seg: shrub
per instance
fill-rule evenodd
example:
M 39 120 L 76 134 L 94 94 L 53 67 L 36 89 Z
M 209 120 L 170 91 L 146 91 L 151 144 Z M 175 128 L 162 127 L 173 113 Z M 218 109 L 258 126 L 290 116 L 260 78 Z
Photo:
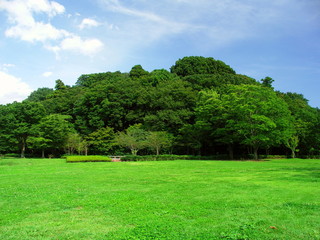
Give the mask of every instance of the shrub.
M 225 155 L 207 156 L 203 156 L 183 155 L 151 155 L 141 156 L 137 155 L 137 156 L 132 155 L 128 155 L 120 159 L 123 161 L 162 161 L 181 160 L 225 160 L 227 156 Z
M 260 155 L 260 158 L 265 159 L 286 159 L 289 158 L 285 155 Z
M 6 153 L 8 154 L 4 154 L 4 158 L 19 158 L 20 156 L 20 154 L 14 153 Z
M 89 156 L 67 156 L 66 158 L 66 162 L 70 163 L 75 162 L 110 162 L 112 161 L 110 157 L 106 156 L 95 155 L 91 155 Z

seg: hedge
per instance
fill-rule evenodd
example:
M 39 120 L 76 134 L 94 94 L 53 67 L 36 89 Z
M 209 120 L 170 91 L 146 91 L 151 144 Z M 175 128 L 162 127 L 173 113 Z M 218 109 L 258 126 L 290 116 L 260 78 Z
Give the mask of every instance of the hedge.
M 95 155 L 91 155 L 89 156 L 67 156 L 66 158 L 66 162 L 70 163 L 77 162 L 110 162 L 112 161 L 110 157 L 106 156 Z
M 183 155 L 147 155 L 143 156 L 137 155 L 136 156 L 132 155 L 128 155 L 121 158 L 121 161 L 163 161 L 182 160 L 222 160 L 227 158 L 227 156 L 225 155 L 207 156 L 203 156 Z

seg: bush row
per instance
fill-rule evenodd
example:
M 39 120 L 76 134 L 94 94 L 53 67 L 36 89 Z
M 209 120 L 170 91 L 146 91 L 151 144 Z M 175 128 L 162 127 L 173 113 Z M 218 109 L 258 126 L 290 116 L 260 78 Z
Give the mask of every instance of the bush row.
M 89 156 L 67 156 L 66 158 L 66 162 L 70 163 L 77 162 L 110 162 L 112 161 L 110 157 L 106 156 L 95 155 L 91 155 Z
M 150 155 L 140 156 L 128 155 L 121 158 L 121 161 L 162 161 L 181 160 L 223 160 L 228 158 L 227 155 L 204 156 L 182 155 Z
M 285 155 L 284 155 L 260 155 L 258 156 L 262 159 L 285 159 L 289 157 Z

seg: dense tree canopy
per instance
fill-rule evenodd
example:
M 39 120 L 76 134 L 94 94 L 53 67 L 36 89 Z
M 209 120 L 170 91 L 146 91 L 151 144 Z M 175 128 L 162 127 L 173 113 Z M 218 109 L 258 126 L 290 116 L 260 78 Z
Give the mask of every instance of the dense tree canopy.
M 198 116 L 198 120 L 206 122 L 212 125 L 214 135 L 224 143 L 233 144 L 237 141 L 245 145 L 252 147 L 254 158 L 258 160 L 258 148 L 267 148 L 285 143 L 291 138 L 294 132 L 290 112 L 287 105 L 282 99 L 278 98 L 275 92 L 268 88 L 254 85 L 241 85 L 243 86 L 230 85 L 223 94 L 219 94 L 213 91 L 206 92 L 201 96 L 197 110 Z
M 235 74 L 235 72 L 231 67 L 227 65 L 223 62 L 219 60 L 216 60 L 212 58 L 198 57 L 185 57 L 181 59 L 180 59 L 176 62 L 174 66 L 171 67 L 171 72 L 183 77 L 186 76 L 194 75 L 199 74 L 222 74 L 224 73 Z
M 258 81 L 250 77 L 236 73 L 233 69 L 222 61 L 203 57 L 185 57 L 180 59 L 169 70 L 159 69 L 148 72 L 140 65 L 135 65 L 128 73 L 116 72 L 93 73 L 81 75 L 73 86 L 66 85 L 62 80 L 58 79 L 54 89 L 40 88 L 32 93 L 24 102 L 0 105 L 0 154 L 9 153 L 20 153 L 22 157 L 26 153 L 38 156 L 48 154 L 80 153 L 105 154 L 123 153 L 142 154 L 153 152 L 157 154 L 163 149 L 178 154 L 202 154 L 206 155 L 225 154 L 231 158 L 240 156 L 244 158 L 252 153 L 256 159 L 262 149 L 271 153 L 293 155 L 319 155 L 320 137 L 320 110 L 309 106 L 308 102 L 301 94 L 276 92 L 271 84 L 275 81 L 269 76 Z

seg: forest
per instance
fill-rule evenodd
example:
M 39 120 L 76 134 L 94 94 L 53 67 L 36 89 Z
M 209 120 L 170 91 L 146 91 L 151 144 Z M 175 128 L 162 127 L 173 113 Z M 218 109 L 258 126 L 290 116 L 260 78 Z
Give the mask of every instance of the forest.
M 312 157 L 320 155 L 320 110 L 310 106 L 302 94 L 276 91 L 272 85 L 274 81 L 270 76 L 259 80 L 237 73 L 229 66 L 222 61 L 209 58 L 191 56 L 177 60 L 170 70 L 158 69 L 148 72 L 140 65 L 133 66 L 129 73 L 115 72 L 94 73 L 81 75 L 73 86 L 65 85 L 62 80 L 56 80 L 55 88 L 39 88 L 23 101 L 0 105 L 0 154 L 18 154 L 22 157 L 56 157 L 65 154 L 137 155 L 160 154 L 211 156 L 218 156 L 222 159 L 258 159 L 262 155 L 282 155 L 290 157 Z

